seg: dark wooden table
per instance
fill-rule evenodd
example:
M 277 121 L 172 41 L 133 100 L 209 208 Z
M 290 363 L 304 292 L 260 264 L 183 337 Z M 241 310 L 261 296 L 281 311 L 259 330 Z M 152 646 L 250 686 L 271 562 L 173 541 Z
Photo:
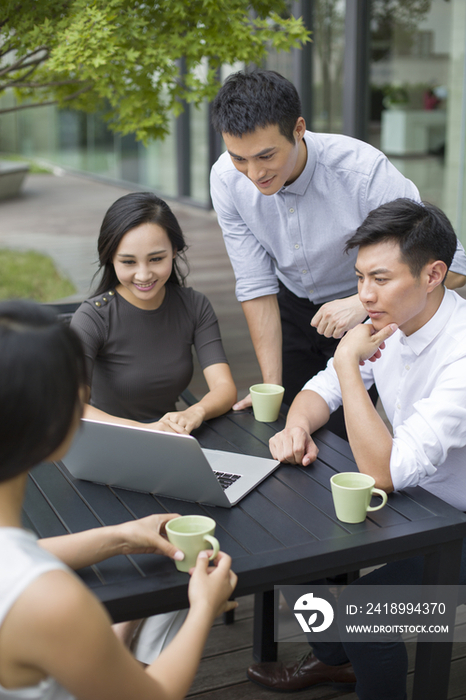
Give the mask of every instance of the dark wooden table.
M 34 469 L 29 480 L 24 510 L 24 524 L 42 536 L 52 536 L 103 525 L 109 525 L 159 512 L 198 513 L 212 516 L 217 522 L 216 534 L 223 550 L 232 556 L 234 569 L 239 577 L 236 595 L 256 594 L 254 652 L 258 660 L 275 659 L 276 646 L 273 640 L 273 586 L 304 583 L 320 578 L 358 570 L 367 566 L 421 554 L 425 556 L 424 583 L 453 584 L 458 582 L 462 538 L 466 536 L 466 516 L 419 487 L 390 495 L 386 508 L 371 514 L 363 524 L 348 525 L 336 521 L 328 479 L 334 472 L 357 470 L 348 444 L 328 431 L 320 430 L 315 437 L 320 451 L 318 461 L 306 468 L 283 465 L 253 492 L 231 509 L 216 508 L 74 480 L 61 465 L 43 464 Z M 105 605 L 115 621 L 138 618 L 187 606 L 187 574 L 178 573 L 171 561 L 155 555 L 138 555 L 129 557 L 117 557 L 80 572 L 83 579 Z M 195 432 L 203 447 L 268 456 L 268 439 L 284 426 L 284 418 L 271 425 L 256 422 L 250 412 L 216 418 Z M 413 697 L 417 700 L 446 700 L 452 645 L 444 642 L 418 644 Z

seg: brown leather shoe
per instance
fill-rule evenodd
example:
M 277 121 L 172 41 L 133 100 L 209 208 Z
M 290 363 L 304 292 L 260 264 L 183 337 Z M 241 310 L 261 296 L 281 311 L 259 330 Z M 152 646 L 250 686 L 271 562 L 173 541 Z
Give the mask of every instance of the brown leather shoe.
M 292 692 L 299 691 L 308 687 L 325 684 L 329 684 L 341 690 L 354 690 L 356 679 L 350 663 L 337 666 L 328 666 L 321 662 L 310 652 L 291 665 L 286 667 L 282 662 L 269 662 L 250 665 L 247 671 L 247 677 L 252 681 L 270 690 L 280 692 Z

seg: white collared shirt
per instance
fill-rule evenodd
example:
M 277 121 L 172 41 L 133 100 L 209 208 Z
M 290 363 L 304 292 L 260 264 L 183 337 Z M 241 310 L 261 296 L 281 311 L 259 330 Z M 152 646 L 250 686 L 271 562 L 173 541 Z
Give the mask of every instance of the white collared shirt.
M 388 418 L 393 427 L 393 444 L 390 461 L 390 472 L 395 491 L 410 486 L 419 485 L 462 511 L 466 511 L 466 301 L 453 291 L 445 290 L 444 298 L 435 315 L 420 329 L 408 337 L 398 329 L 387 341 L 381 358 L 373 363 L 367 361 L 360 371 L 367 389 L 375 383 Z M 341 394 L 337 376 L 330 359 L 327 368 L 304 385 L 303 389 L 311 389 L 323 397 L 332 412 L 341 404 Z
M 380 151 L 362 141 L 341 135 L 306 132 L 307 161 L 304 170 L 296 180 L 273 195 L 263 195 L 250 180 L 236 169 L 227 151 L 218 160 L 211 171 L 211 195 L 236 277 L 236 296 L 240 302 L 278 292 L 278 278 L 296 295 L 317 304 L 354 294 L 358 290 L 354 272 L 357 250 L 343 253 L 346 242 L 371 211 L 382 204 L 401 197 L 420 201 L 420 195 L 414 184 L 403 176 Z M 460 243 L 451 270 L 466 275 L 466 257 Z

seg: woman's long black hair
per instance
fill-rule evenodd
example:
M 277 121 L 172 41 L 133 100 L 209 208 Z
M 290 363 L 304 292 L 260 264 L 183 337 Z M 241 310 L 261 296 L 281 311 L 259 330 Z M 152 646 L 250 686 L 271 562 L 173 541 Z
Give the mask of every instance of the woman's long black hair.
M 55 313 L 50 309 L 33 302 L 17 301 L 0 302 L 0 481 L 5 481 L 29 469 L 51 455 L 63 442 L 67 436 L 79 409 L 79 388 L 85 383 L 85 372 L 83 352 L 79 339 L 70 328 L 57 321 Z

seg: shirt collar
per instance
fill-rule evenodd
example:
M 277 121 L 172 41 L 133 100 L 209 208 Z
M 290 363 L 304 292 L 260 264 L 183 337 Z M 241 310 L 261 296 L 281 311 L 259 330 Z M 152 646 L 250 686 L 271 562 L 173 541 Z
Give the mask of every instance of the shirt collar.
M 307 150 L 307 160 L 303 171 L 295 181 L 289 185 L 281 188 L 280 192 L 287 192 L 298 195 L 304 195 L 309 185 L 315 170 L 317 160 L 316 149 L 313 145 L 313 136 L 311 132 L 306 131 L 304 137 Z
M 418 357 L 422 352 L 443 330 L 454 309 L 455 304 L 454 293 L 450 293 L 448 289 L 445 289 L 442 301 L 438 309 L 431 319 L 426 323 L 417 331 L 407 337 L 400 329 L 400 342 L 411 349 Z

